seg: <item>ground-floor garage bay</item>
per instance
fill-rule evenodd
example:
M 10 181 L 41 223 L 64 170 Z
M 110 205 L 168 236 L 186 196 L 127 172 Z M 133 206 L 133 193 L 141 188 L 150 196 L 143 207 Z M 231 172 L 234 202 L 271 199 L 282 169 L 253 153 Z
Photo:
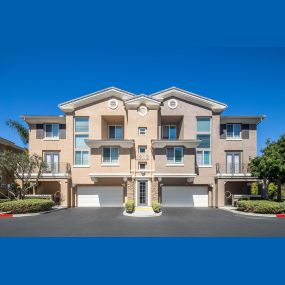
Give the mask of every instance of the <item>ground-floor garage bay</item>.
M 215 182 L 207 184 L 190 183 L 185 179 L 161 179 L 146 177 L 129 178 L 119 177 L 114 178 L 109 178 L 99 179 L 94 183 L 80 184 L 76 184 L 70 179 L 59 179 L 55 180 L 49 179 L 41 180 L 37 188 L 33 193 L 38 194 L 47 194 L 60 196 L 60 205 L 70 207 L 123 207 L 127 200 L 134 200 L 136 207 L 151 206 L 153 201 L 157 201 L 161 203 L 163 207 L 220 207 L 231 204 L 231 199 L 227 198 L 238 194 L 243 195 L 250 194 L 250 185 L 255 180 L 229 179 L 220 179 Z

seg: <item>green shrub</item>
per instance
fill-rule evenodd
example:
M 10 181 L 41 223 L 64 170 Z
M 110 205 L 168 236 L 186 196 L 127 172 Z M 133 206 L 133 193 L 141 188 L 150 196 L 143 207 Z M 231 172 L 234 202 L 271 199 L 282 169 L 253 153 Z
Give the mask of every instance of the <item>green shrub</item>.
M 128 200 L 125 205 L 126 212 L 129 213 L 133 213 L 135 209 L 135 204 L 134 200 Z
M 273 183 L 269 183 L 268 186 L 268 193 L 269 199 L 273 200 L 277 194 L 277 186 Z
M 153 202 L 152 205 L 153 210 L 156 214 L 157 213 L 161 212 L 161 204 L 158 202 Z
M 15 200 L 4 202 L 0 204 L 0 212 L 7 212 L 15 214 L 34 213 L 38 212 L 42 212 L 50 210 L 55 204 L 52 200 L 40 199 L 26 199 L 22 200 Z
M 285 213 L 285 202 L 276 202 L 265 200 L 250 200 L 248 201 L 238 201 L 236 205 L 237 206 L 237 210 L 247 212 L 257 213 L 264 214 L 276 214 Z
M 258 195 L 258 183 L 257 182 L 253 182 L 251 185 L 251 195 Z
M 4 199 L 0 199 L 0 203 L 11 201 L 11 200 L 6 198 Z

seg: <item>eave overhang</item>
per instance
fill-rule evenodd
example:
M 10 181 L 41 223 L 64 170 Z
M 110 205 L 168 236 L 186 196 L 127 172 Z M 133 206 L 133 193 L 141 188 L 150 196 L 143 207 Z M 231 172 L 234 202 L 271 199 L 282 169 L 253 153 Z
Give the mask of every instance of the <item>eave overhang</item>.
M 132 177 L 131 173 L 91 173 L 88 175 L 92 178 L 115 178 Z
M 152 147 L 156 149 L 157 148 L 162 148 L 176 146 L 183 146 L 186 148 L 198 148 L 196 147 L 200 144 L 201 140 L 191 139 L 189 140 L 152 140 Z
M 155 178 L 156 177 L 167 178 L 194 178 L 198 175 L 197 174 L 191 173 L 154 173 Z
M 21 116 L 21 117 L 26 123 L 31 124 L 37 124 L 52 123 L 65 124 L 66 122 L 66 117 L 64 116 L 39 116 L 25 115 Z
M 66 102 L 62 103 L 57 106 L 64 112 L 72 112 L 77 108 L 79 108 L 98 101 L 113 97 L 118 98 L 124 101 L 134 97 L 135 95 L 131 93 L 114 87 L 110 87 L 105 89 L 94 92 Z
M 255 124 L 257 125 L 265 119 L 267 117 L 264 115 L 260 115 L 256 116 L 221 116 L 220 122 L 222 123 L 220 124 L 235 123 L 251 124 Z
M 91 148 L 98 148 L 106 146 L 110 146 L 118 147 L 122 148 L 129 149 L 134 147 L 134 140 L 85 140 L 86 145 L 90 147 Z

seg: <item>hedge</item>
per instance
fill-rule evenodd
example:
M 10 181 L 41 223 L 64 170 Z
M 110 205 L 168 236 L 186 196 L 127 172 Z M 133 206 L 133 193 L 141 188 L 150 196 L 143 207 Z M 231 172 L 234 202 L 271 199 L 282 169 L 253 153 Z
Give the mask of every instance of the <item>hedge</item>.
M 1 203 L 0 204 L 0 212 L 6 212 L 16 214 L 32 213 L 48 211 L 56 204 L 51 200 L 41 199 L 25 199 L 23 200 L 14 200 Z
M 236 202 L 237 210 L 247 212 L 257 213 L 264 214 L 276 214 L 285 213 L 285 202 L 277 202 L 265 200 L 242 200 L 244 201 L 240 201 Z
M 0 203 L 2 203 L 7 202 L 12 200 L 8 199 L 4 198 L 6 199 L 0 199 Z

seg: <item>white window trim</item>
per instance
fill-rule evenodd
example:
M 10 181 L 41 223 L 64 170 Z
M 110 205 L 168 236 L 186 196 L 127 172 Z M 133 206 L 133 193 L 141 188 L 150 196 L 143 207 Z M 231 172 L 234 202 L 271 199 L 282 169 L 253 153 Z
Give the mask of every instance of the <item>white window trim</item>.
M 73 125 L 74 132 L 73 141 L 74 139 L 73 146 L 74 150 L 73 155 L 74 156 L 73 161 L 74 164 L 73 167 L 78 168 L 86 168 L 90 167 L 90 150 L 88 147 L 84 148 L 76 148 L 76 139 L 75 139 L 77 135 L 87 135 L 88 139 L 89 138 L 90 122 L 89 117 L 85 116 L 78 116 L 74 117 L 74 127 Z M 75 123 L 77 118 L 87 118 L 88 120 L 88 132 L 76 132 L 76 125 Z M 88 165 L 80 164 L 79 165 L 75 163 L 76 156 L 75 153 L 80 151 L 81 152 L 88 152 Z M 81 163 L 82 161 L 82 154 L 81 156 Z
M 180 166 L 184 165 L 184 148 L 181 146 L 177 146 L 173 147 L 167 147 L 166 150 L 166 154 L 167 164 L 165 165 L 169 166 L 180 165 Z M 177 148 L 181 148 L 182 150 L 182 158 L 181 162 L 175 162 L 175 149 Z M 171 149 L 173 148 L 174 150 L 174 161 L 169 161 L 168 158 L 167 153 L 167 149 Z
M 141 135 L 147 135 L 147 127 L 139 127 L 138 130 L 138 134 Z M 145 133 L 141 133 L 140 131 L 141 129 L 145 129 Z
M 108 106 L 109 108 L 114 110 L 115 109 L 118 107 L 118 100 L 114 98 L 110 99 L 108 102 Z M 114 103 L 115 101 L 115 106 L 113 106 L 111 105 L 113 100 Z
M 202 150 L 203 154 L 203 163 L 202 165 L 198 165 L 198 160 L 197 162 L 197 166 L 200 168 L 211 168 L 212 166 L 212 117 L 208 116 L 197 116 L 196 119 L 196 139 L 198 135 L 210 135 L 210 148 L 197 148 L 196 151 L 196 158 L 197 156 L 199 151 L 201 152 Z M 204 132 L 198 131 L 198 119 L 200 118 L 209 118 L 210 120 L 210 131 L 206 132 Z M 204 153 L 205 151 L 209 151 L 210 153 L 209 160 L 209 164 L 204 165 Z
M 176 137 L 176 138 L 174 138 L 175 139 L 177 139 L 177 130 L 177 126 L 175 125 L 162 125 L 162 139 L 173 140 L 173 139 L 172 137 L 171 139 L 170 136 L 170 127 L 175 127 Z M 168 138 L 163 138 L 163 129 L 164 127 L 168 127 Z
M 58 123 L 47 123 L 45 124 L 44 125 L 44 136 L 45 134 L 44 140 L 59 140 L 60 132 L 60 127 Z M 47 137 L 46 134 L 47 133 L 46 128 L 47 125 L 51 125 L 52 126 L 52 130 L 51 133 L 53 133 L 53 126 L 56 125 L 58 126 L 58 136 L 54 137 Z
M 113 147 L 105 146 L 102 148 L 102 152 L 101 165 L 106 166 L 119 166 L 120 164 L 119 165 L 120 152 L 119 147 Z M 109 161 L 108 162 L 104 162 L 104 148 L 117 149 L 118 149 L 118 160 L 113 162 Z M 110 154 L 111 156 L 111 152 L 110 150 Z M 111 160 L 111 157 L 110 158 Z
M 123 125 L 118 125 L 110 124 L 112 125 L 108 125 L 108 139 L 111 140 L 119 140 L 123 140 L 124 136 L 124 130 Z M 110 127 L 115 127 L 115 130 L 117 127 L 121 127 L 122 129 L 122 138 L 120 139 L 116 138 L 112 138 L 112 139 L 110 137 Z M 115 136 L 116 134 L 116 130 L 115 131 Z
M 227 124 L 226 125 L 226 139 L 229 140 L 242 140 L 242 127 L 240 123 L 229 123 Z M 240 126 L 240 130 L 239 137 L 235 137 L 234 134 L 234 125 L 238 125 Z M 228 136 L 228 126 L 231 125 L 233 126 L 233 135 L 232 137 Z
M 198 156 L 198 152 L 202 152 L 203 153 L 202 155 L 203 163 L 202 165 L 198 165 L 198 160 L 197 163 L 198 167 L 204 168 L 211 167 L 212 167 L 212 153 L 211 148 L 198 148 L 196 152 L 197 157 Z M 209 164 L 205 164 L 204 159 L 204 152 L 206 151 L 210 152 L 209 160 Z

